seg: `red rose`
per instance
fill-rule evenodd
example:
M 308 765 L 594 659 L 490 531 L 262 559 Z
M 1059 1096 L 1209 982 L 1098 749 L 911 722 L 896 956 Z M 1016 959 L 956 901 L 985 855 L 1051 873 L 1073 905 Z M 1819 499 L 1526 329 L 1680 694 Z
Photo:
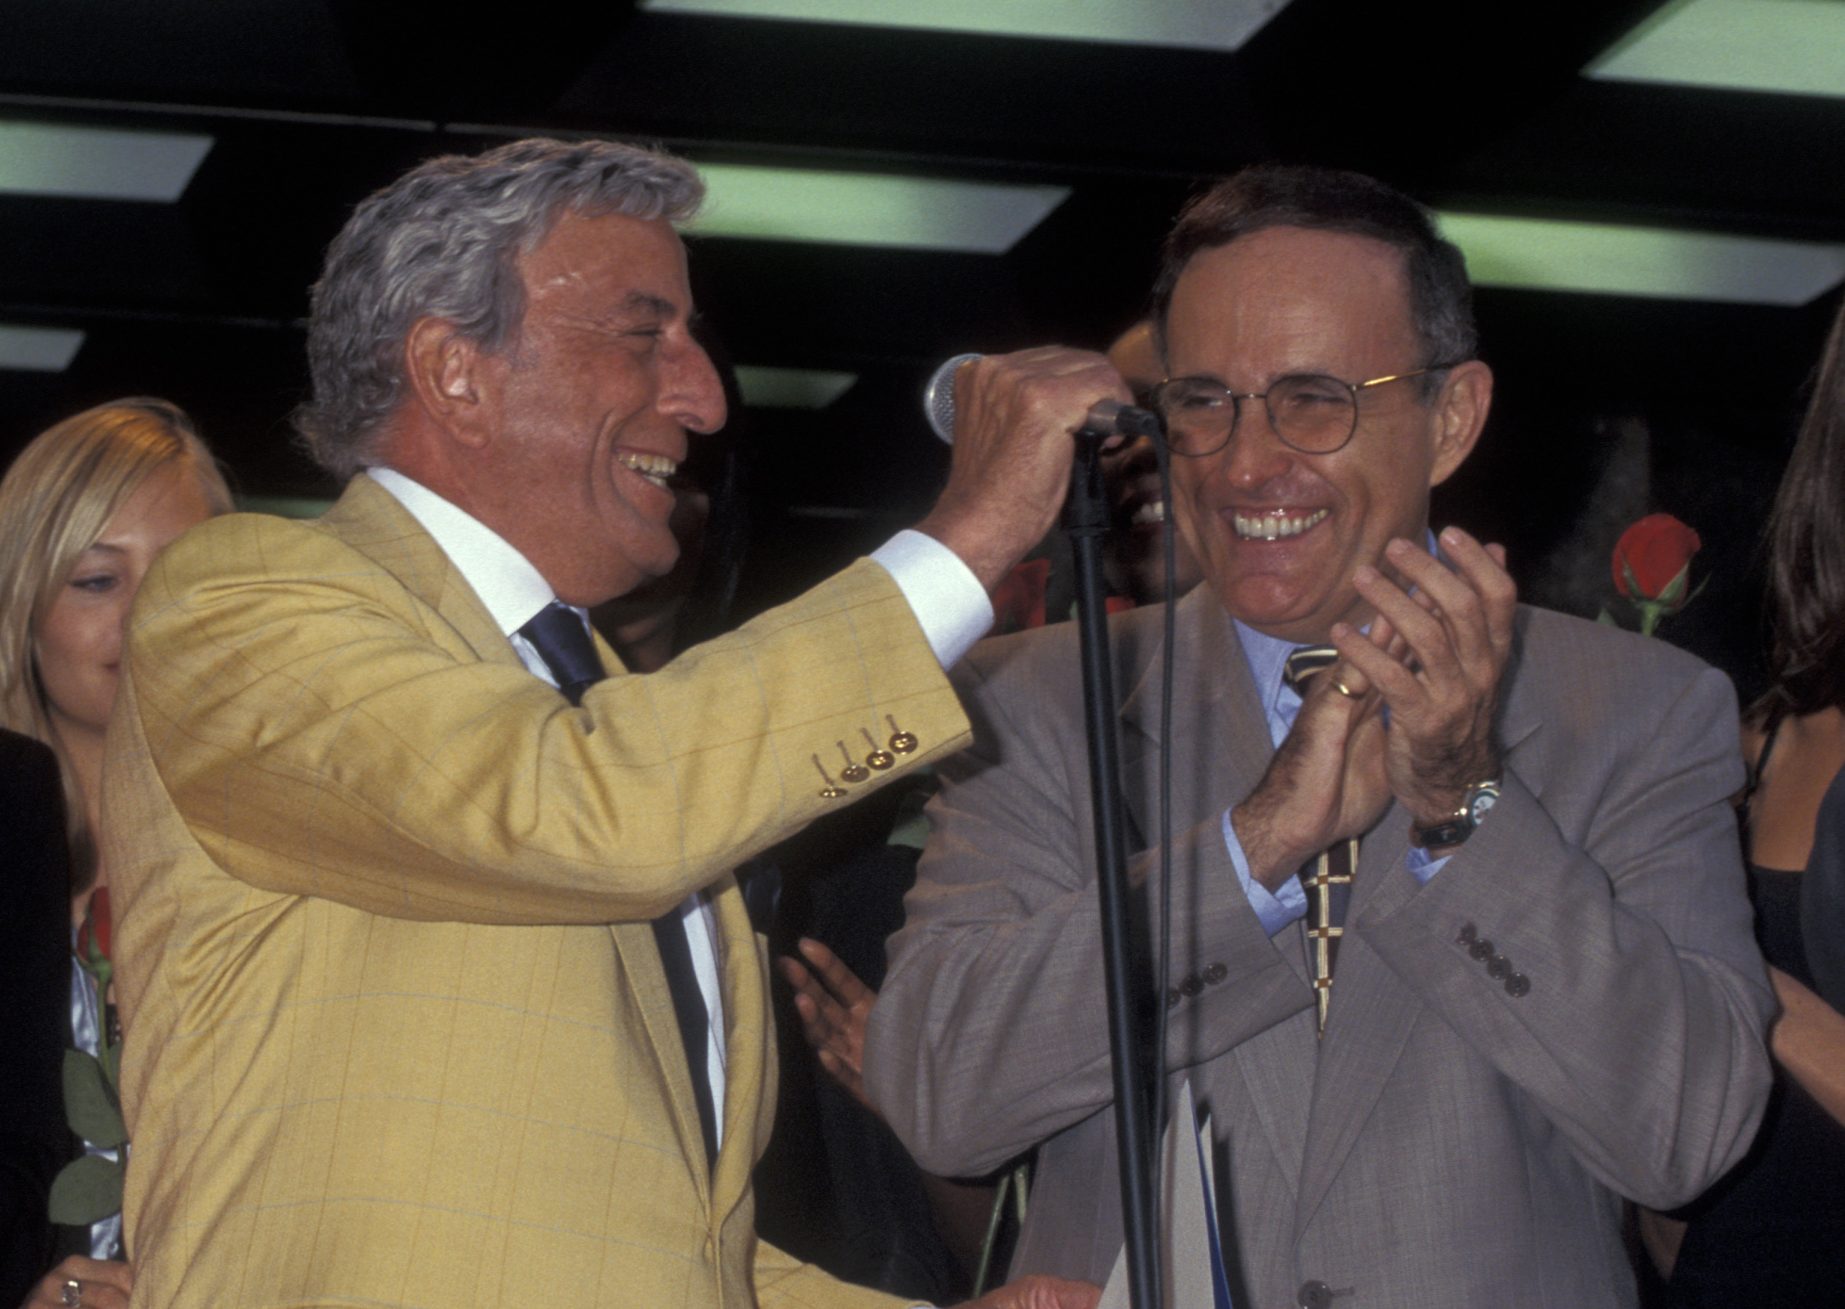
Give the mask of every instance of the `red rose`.
M 85 962 L 94 963 L 99 960 L 112 960 L 112 918 L 108 888 L 104 886 L 92 891 L 84 920 L 79 929 L 76 948 L 79 958 Z
M 1679 609 L 1688 597 L 1689 564 L 1702 545 L 1697 532 L 1668 513 L 1648 515 L 1627 528 L 1615 545 L 1612 557 L 1612 575 L 1617 592 L 1630 600 L 1657 603 L 1669 612 Z
M 995 616 L 994 631 L 1000 634 L 1044 626 L 1046 619 L 1046 592 L 1050 571 L 1050 560 L 1041 558 L 1025 561 L 1016 566 L 990 593 Z

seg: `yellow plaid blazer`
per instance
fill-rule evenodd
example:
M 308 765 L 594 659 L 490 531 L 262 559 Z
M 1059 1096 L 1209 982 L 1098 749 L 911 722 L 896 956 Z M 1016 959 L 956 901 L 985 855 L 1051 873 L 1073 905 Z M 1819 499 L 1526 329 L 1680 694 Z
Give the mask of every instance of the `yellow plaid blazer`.
M 652 676 L 612 676 L 574 708 L 528 672 L 445 555 L 389 495 L 363 476 L 318 524 L 239 514 L 185 536 L 152 569 L 138 600 L 105 773 L 106 846 L 116 897 L 127 1052 L 122 1091 L 134 1143 L 125 1211 L 139 1306 L 396 1306 L 441 1309 L 554 1303 L 632 1306 L 866 1305 L 883 1298 L 830 1280 L 756 1240 L 749 1175 L 772 1121 L 774 1057 L 764 961 L 728 869 L 832 805 L 811 757 L 900 725 L 921 743 L 877 781 L 960 747 L 967 724 L 907 605 L 883 569 L 866 562 Z M 649 922 L 701 886 L 715 889 L 728 1073 L 723 1151 L 707 1169 L 689 1074 Z

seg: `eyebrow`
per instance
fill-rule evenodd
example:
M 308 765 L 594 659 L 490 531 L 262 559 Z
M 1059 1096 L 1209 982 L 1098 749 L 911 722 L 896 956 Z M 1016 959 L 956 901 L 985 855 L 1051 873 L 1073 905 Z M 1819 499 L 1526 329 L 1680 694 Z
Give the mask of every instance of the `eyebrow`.
M 644 292 L 634 291 L 625 296 L 620 307 L 623 312 L 643 314 L 653 314 L 669 317 L 676 315 L 680 308 L 671 300 Z
M 93 552 L 103 552 L 115 555 L 127 555 L 127 548 L 108 541 L 98 540 L 85 548 L 76 558 L 80 559 Z

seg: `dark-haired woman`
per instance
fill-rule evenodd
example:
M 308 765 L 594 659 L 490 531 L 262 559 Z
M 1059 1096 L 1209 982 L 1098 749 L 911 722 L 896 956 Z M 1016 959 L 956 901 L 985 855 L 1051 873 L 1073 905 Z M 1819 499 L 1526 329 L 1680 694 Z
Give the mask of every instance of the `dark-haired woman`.
M 1673 1306 L 1835 1305 L 1845 1292 L 1845 1015 L 1845 718 L 1845 310 L 1843 306 L 1822 358 L 1813 399 L 1780 488 L 1768 527 L 1772 686 L 1749 710 L 1743 737 L 1751 774 L 1743 819 L 1757 932 L 1783 1012 L 1770 1037 L 1779 1076 L 1761 1131 L 1749 1158 L 1693 1206 L 1675 1261 L 1657 1226 L 1649 1242 L 1656 1261 L 1670 1272 L 1665 1302 Z

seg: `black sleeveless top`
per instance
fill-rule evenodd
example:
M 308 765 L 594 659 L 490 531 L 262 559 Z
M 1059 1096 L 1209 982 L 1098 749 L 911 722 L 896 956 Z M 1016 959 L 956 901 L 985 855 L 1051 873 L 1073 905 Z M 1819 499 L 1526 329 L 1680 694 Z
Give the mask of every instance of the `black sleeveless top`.
M 1761 1129 L 1748 1156 L 1702 1197 L 1678 1215 L 1691 1220 L 1663 1302 L 1678 1309 L 1718 1306 L 1821 1306 L 1845 1304 L 1845 1128 L 1777 1066 L 1775 1084 Z M 1807 870 L 1772 870 L 1751 865 L 1748 871 L 1758 944 L 1768 962 L 1821 994 L 1837 1009 L 1842 998 L 1827 983 L 1838 979 L 1845 941 L 1832 929 L 1839 888 L 1845 884 L 1845 772 L 1834 778 L 1820 806 L 1813 849 Z M 1772 724 L 1749 783 L 1751 796 L 1772 749 L 1778 724 Z

